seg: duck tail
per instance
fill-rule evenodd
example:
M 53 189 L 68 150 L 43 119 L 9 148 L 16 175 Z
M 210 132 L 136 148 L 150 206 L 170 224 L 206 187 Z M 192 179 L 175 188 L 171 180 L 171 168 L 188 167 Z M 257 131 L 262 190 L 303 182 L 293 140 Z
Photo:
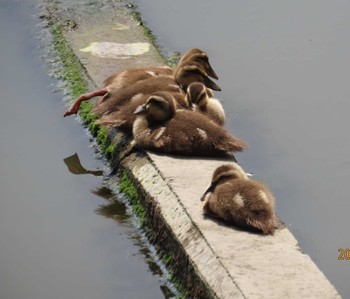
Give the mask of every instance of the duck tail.
M 241 140 L 236 139 L 232 137 L 230 142 L 228 143 L 229 149 L 230 151 L 239 152 L 243 151 L 247 146 L 247 143 Z

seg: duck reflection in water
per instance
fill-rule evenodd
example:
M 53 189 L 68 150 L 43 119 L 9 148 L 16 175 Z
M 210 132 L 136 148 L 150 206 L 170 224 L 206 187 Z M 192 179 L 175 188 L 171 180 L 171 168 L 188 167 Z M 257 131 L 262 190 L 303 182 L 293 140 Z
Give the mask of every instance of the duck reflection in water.
M 95 176 L 101 176 L 103 175 L 103 171 L 101 170 L 88 170 L 84 168 L 81 164 L 80 160 L 77 153 L 74 153 L 76 154 L 70 156 L 63 159 L 64 162 L 68 168 L 69 171 L 73 174 L 79 175 L 82 174 L 91 174 Z

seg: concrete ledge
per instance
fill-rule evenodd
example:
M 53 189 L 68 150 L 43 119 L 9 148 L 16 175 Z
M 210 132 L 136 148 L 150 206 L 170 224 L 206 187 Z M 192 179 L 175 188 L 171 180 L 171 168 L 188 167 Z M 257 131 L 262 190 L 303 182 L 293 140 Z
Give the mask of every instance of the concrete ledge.
M 219 165 L 223 163 L 223 159 L 211 159 L 174 157 L 151 153 L 146 154 L 135 151 L 129 142 L 125 140 L 121 134 L 109 131 L 118 150 L 115 154 L 114 162 L 127 171 L 143 195 L 143 203 L 148 215 L 147 225 L 152 228 L 151 241 L 159 245 L 162 251 L 171 254 L 172 267 L 176 268 L 175 275 L 180 277 L 191 298 L 340 298 L 339 294 L 307 255 L 301 252 L 293 235 L 285 228 L 278 230 L 274 236 L 264 236 L 250 233 L 226 226 L 219 222 L 203 217 L 200 198 L 210 181 L 213 170 Z M 140 27 L 130 15 L 130 11 L 123 8 L 116 10 L 108 20 L 103 11 L 96 8 L 93 19 L 82 12 L 70 15 L 71 9 L 56 11 L 62 21 L 71 21 L 78 24 L 76 29 L 65 32 L 65 36 L 74 52 L 83 64 L 88 74 L 97 85 L 101 86 L 102 80 L 112 73 L 126 67 L 145 65 L 160 65 L 165 62 L 157 53 L 156 49 L 151 45 L 149 52 L 140 56 L 123 59 L 100 58 L 79 50 L 96 41 L 123 42 L 131 43 L 148 41 Z M 124 30 L 114 28 L 116 22 Z M 99 23 L 99 19 L 104 21 Z
M 163 178 L 159 172 L 156 165 L 149 158 L 142 158 L 133 154 L 122 161 L 122 166 L 128 169 L 134 180 L 141 189 L 145 199 L 145 205 L 149 215 L 157 214 L 158 221 L 153 222 L 154 215 L 149 223 L 153 228 L 156 235 L 165 228 L 168 235 L 164 237 L 157 236 L 154 241 L 160 246 L 164 245 L 164 241 L 171 243 L 170 237 L 175 241 L 175 247 L 173 246 L 171 254 L 180 255 L 180 258 L 175 259 L 180 271 L 184 270 L 188 271 L 187 267 L 180 265 L 184 255 L 202 282 L 203 286 L 191 284 L 193 288 L 189 292 L 195 298 L 211 298 L 210 293 L 215 297 L 220 298 L 244 298 L 244 297 L 228 272 L 217 257 L 208 243 L 189 215 L 178 197 Z M 188 275 L 184 272 L 185 279 L 189 280 L 193 279 L 193 274 Z M 159 228 L 159 221 L 162 222 Z

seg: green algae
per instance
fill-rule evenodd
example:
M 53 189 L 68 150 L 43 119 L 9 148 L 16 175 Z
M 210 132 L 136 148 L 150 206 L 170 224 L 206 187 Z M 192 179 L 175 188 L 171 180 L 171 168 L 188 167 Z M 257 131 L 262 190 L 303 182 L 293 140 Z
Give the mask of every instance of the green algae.
M 87 92 L 89 85 L 85 75 L 85 70 L 77 56 L 73 52 L 65 38 L 64 33 L 65 28 L 62 24 L 51 19 L 48 24 L 52 26 L 50 30 L 53 40 L 53 48 L 59 57 L 62 64 L 60 79 L 64 81 L 68 85 L 70 92 L 72 98 L 77 98 L 82 94 Z M 83 102 L 79 110 L 79 115 L 83 123 L 88 126 L 91 133 L 94 136 L 101 147 L 102 152 L 107 158 L 111 158 L 112 153 L 116 150 L 109 137 L 107 129 L 96 124 L 95 122 L 98 118 L 98 116 L 92 112 L 93 103 L 89 102 Z
M 76 56 L 72 51 L 64 37 L 64 26 L 59 23 L 55 23 L 51 19 L 48 24 L 51 25 L 50 33 L 51 32 L 53 39 L 53 45 L 54 49 L 60 58 L 63 66 L 61 70 L 61 74 L 60 79 L 68 83 L 71 93 L 72 97 L 77 97 L 87 91 L 87 83 L 83 76 L 84 70 L 79 60 Z
M 139 193 L 135 185 L 130 178 L 129 174 L 126 170 L 122 170 L 119 176 L 119 179 L 118 190 L 123 193 L 127 196 L 128 200 L 132 207 L 132 211 L 137 215 L 140 220 L 140 223 L 142 227 L 144 227 L 147 219 L 146 220 L 147 216 L 146 211 L 141 202 Z

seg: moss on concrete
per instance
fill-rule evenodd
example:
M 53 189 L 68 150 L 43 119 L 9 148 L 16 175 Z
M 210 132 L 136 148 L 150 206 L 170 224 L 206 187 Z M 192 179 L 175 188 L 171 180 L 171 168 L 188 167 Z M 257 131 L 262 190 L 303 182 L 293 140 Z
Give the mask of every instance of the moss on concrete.
M 130 178 L 130 176 L 126 170 L 122 170 L 119 174 L 119 179 L 118 190 L 126 195 L 132 207 L 133 212 L 137 215 L 140 221 L 142 227 L 145 227 L 144 226 L 146 222 L 146 211 L 142 204 L 140 200 L 140 193 Z
M 61 70 L 61 79 L 68 83 L 71 93 L 72 97 L 76 98 L 87 91 L 87 83 L 82 75 L 84 72 L 83 68 L 79 60 L 76 56 L 72 51 L 64 37 L 64 26 L 61 24 L 51 19 L 48 24 L 52 26 L 50 30 L 53 38 L 53 45 L 54 49 L 59 56 L 63 66 Z
M 89 85 L 85 74 L 85 70 L 77 56 L 73 52 L 66 40 L 64 34 L 65 27 L 56 20 L 50 18 L 48 22 L 51 27 L 50 31 L 53 39 L 53 47 L 59 58 L 62 64 L 60 79 L 64 81 L 68 85 L 72 99 L 74 99 L 87 92 Z M 84 124 L 88 126 L 91 133 L 94 136 L 101 147 L 102 152 L 107 158 L 111 158 L 112 153 L 116 150 L 109 137 L 107 129 L 95 124 L 95 122 L 98 118 L 98 116 L 92 112 L 93 103 L 89 102 L 83 102 L 79 111 L 79 115 Z

